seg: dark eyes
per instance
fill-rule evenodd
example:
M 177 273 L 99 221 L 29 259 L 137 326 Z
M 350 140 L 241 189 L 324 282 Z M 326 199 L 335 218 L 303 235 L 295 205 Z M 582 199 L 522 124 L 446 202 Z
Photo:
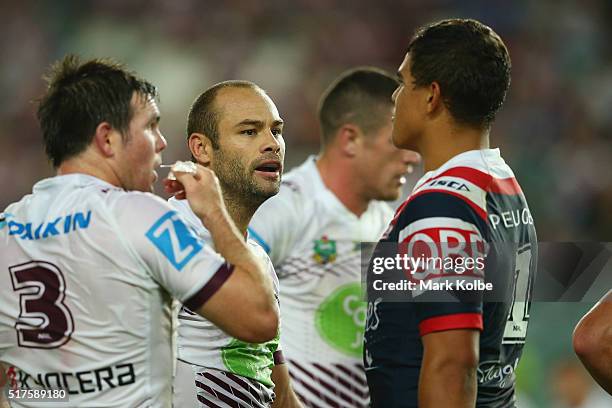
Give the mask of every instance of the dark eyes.
M 256 136 L 258 132 L 256 129 L 246 129 L 242 131 L 239 133 L 244 134 L 250 136 Z M 275 128 L 271 130 L 271 131 L 274 136 L 277 136 L 282 134 L 282 129 L 278 128 Z

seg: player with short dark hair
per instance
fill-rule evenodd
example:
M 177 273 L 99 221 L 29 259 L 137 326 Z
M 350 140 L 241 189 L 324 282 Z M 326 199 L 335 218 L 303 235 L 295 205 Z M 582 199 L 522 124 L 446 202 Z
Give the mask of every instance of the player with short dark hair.
M 227 80 L 214 85 L 199 95 L 192 105 L 188 115 L 187 131 L 188 137 L 194 133 L 205 134 L 215 149 L 219 149 L 219 134 L 218 123 L 223 112 L 219 107 L 215 105 L 216 96 L 221 90 L 226 88 L 261 89 L 255 84 L 249 81 L 237 80 Z
M 372 67 L 353 69 L 345 72 L 333 81 L 324 92 L 321 97 L 318 109 L 318 117 L 321 130 L 321 143 L 322 149 L 334 140 L 336 131 L 344 124 L 349 121 L 358 124 L 365 134 L 369 134 L 379 129 L 386 124 L 386 116 L 388 109 L 389 97 L 397 86 L 396 81 L 383 70 Z
M 456 122 L 460 124 L 485 129 L 490 127 L 505 98 L 510 82 L 511 63 L 507 49 L 500 37 L 491 31 L 488 27 L 473 20 L 448 20 L 421 28 L 411 40 L 407 52 L 410 56 L 410 70 L 413 80 L 411 85 L 415 87 L 426 87 L 433 82 L 437 82 L 443 91 L 442 100 Z
M 0 213 L 0 330 L 0 362 L 7 370 L 9 385 L 17 390 L 32 389 L 64 390 L 69 398 L 57 406 L 102 407 L 146 406 L 167 408 L 171 403 L 171 385 L 173 361 L 171 300 L 173 296 L 233 336 L 249 342 L 266 341 L 277 335 L 278 313 L 270 277 L 241 237 L 227 213 L 217 179 L 210 170 L 198 165 L 193 172 L 176 171 L 176 181 L 166 185 L 169 193 L 181 189 L 195 213 L 210 232 L 216 251 L 191 232 L 183 218 L 166 202 L 151 193 L 166 142 L 159 128 L 160 112 L 155 100 L 156 88 L 114 62 L 98 59 L 83 61 L 70 55 L 52 69 L 46 94 L 40 100 L 39 117 L 47 151 L 58 175 L 37 182 L 32 192 Z M 40 400 L 11 400 L 15 406 L 40 406 Z
M 462 265 L 471 258 L 472 266 L 467 272 L 451 263 L 447 270 L 440 266 L 416 267 L 403 270 L 417 289 L 408 292 L 398 301 L 369 292 L 364 357 L 373 407 L 515 407 L 514 373 L 522 351 L 529 317 L 530 291 L 537 260 L 537 243 L 534 225 L 526 200 L 510 168 L 501 157 L 498 149 L 489 149 L 489 131 L 496 113 L 503 104 L 510 81 L 510 56 L 500 37 L 488 27 L 475 20 L 451 19 L 428 25 L 418 30 L 398 71 L 400 84 L 394 94 L 395 108 L 393 139 L 396 146 L 417 151 L 422 155 L 426 173 L 400 208 L 380 241 L 377 251 L 394 245 L 396 254 L 404 253 L 413 259 L 436 253 Z M 465 292 L 460 285 L 435 291 L 431 284 L 456 283 L 460 280 L 475 284 L 495 283 L 498 297 L 487 303 L 482 291 Z M 479 258 L 483 267 L 475 266 Z
M 109 60 L 92 60 L 81 63 L 77 56 L 69 55 L 54 65 L 47 76 L 48 88 L 44 96 L 40 98 L 37 114 L 42 132 L 46 152 L 54 167 L 58 168 L 61 163 L 85 150 L 89 145 L 99 123 L 105 121 L 121 132 L 123 136 L 128 137 L 129 124 L 135 113 L 132 103 L 132 97 L 134 93 L 145 99 L 157 99 L 157 90 L 152 84 L 124 70 L 120 64 Z
M 393 77 L 381 70 L 369 67 L 360 67 L 341 73 L 324 92 L 319 105 L 319 115 L 322 141 L 319 156 L 308 158 L 305 163 L 285 175 L 278 195 L 265 202 L 256 213 L 250 226 L 253 235 L 269 253 L 279 277 L 281 306 L 283 351 L 286 356 L 295 391 L 307 407 L 340 407 L 363 408 L 368 406 L 369 400 L 361 356 L 365 311 L 360 282 L 361 251 L 360 242 L 377 240 L 392 217 L 391 207 L 379 200 L 393 200 L 398 198 L 405 180 L 404 176 L 418 160 L 418 154 L 395 149 L 391 141 L 392 94 L 398 83 Z
M 269 258 L 263 249 L 248 236 L 247 228 L 253 214 L 264 201 L 277 194 L 280 185 L 285 148 L 282 132 L 284 123 L 271 98 L 256 84 L 246 81 L 226 81 L 215 85 L 203 92 L 195 101 L 190 109 L 187 128 L 189 149 L 196 162 L 214 171 L 218 178 L 229 214 L 247 243 L 267 267 L 278 295 L 278 281 Z M 174 405 L 182 407 L 231 407 L 246 403 L 249 407 L 300 408 L 300 404 L 290 387 L 289 378 L 280 346 L 280 335 L 265 343 L 254 344 L 243 342 L 225 334 L 212 323 L 194 314 L 186 305 L 179 312 L 177 373 L 174 384 Z M 210 241 L 210 234 L 185 201 L 170 198 L 170 203 L 188 220 L 192 228 L 205 241 Z

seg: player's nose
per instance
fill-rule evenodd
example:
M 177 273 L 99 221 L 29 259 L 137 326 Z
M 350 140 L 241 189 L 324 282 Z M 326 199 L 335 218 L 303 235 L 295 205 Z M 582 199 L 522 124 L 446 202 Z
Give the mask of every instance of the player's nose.
M 265 139 L 261 147 L 261 152 L 273 152 L 277 154 L 280 152 L 282 145 L 281 138 L 283 137 L 280 135 L 274 135 L 271 131 L 266 132 Z
M 158 136 L 156 142 L 156 152 L 160 152 L 166 148 L 167 146 L 167 142 L 165 138 L 161 132 L 158 132 Z

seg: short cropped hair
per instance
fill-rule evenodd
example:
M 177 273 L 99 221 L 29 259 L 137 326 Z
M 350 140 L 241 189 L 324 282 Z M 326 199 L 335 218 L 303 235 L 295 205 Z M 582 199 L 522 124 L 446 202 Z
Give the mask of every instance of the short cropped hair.
M 259 86 L 250 81 L 236 80 L 228 80 L 216 84 L 209 88 L 197 97 L 193 103 L 188 114 L 187 133 L 187 140 L 194 133 L 201 133 L 208 137 L 214 149 L 219 149 L 219 142 L 218 123 L 221 116 L 221 113 L 215 105 L 215 100 L 218 93 L 221 89 L 228 88 L 248 88 L 262 92 L 264 92 Z
M 99 123 L 107 122 L 121 133 L 125 142 L 134 112 L 131 103 L 134 93 L 146 98 L 157 98 L 157 90 L 151 83 L 139 78 L 132 72 L 128 71 L 120 64 L 108 59 L 93 59 L 82 62 L 78 56 L 68 55 L 62 60 L 52 65 L 48 73 L 44 78 L 48 84 L 46 92 L 39 100 L 37 115 L 43 136 L 46 154 L 56 168 L 64 161 L 81 153 L 90 145 Z
M 503 103 L 510 84 L 511 62 L 507 48 L 499 36 L 489 27 L 475 20 L 469 19 L 448 19 L 419 28 L 407 48 L 410 58 L 410 70 L 416 86 L 427 86 L 434 82 L 439 84 L 443 102 L 457 122 L 481 128 L 490 126 Z
M 364 133 L 368 134 L 381 128 L 385 123 L 390 113 L 389 108 L 393 106 L 392 95 L 398 85 L 397 80 L 382 69 L 370 67 L 359 67 L 343 73 L 329 86 L 323 94 L 319 103 L 318 116 L 321 129 L 322 141 L 322 147 L 326 146 L 332 139 L 336 131 L 344 124 L 351 123 L 360 127 Z

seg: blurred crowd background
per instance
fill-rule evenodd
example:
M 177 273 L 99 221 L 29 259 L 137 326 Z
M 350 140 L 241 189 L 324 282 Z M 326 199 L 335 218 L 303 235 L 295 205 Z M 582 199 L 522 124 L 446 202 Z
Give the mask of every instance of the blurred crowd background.
M 33 101 L 45 90 L 41 76 L 50 63 L 71 52 L 87 57 L 114 57 L 157 85 L 161 92 L 162 129 L 169 143 L 163 161 L 170 162 L 188 157 L 184 144 L 187 109 L 198 94 L 211 85 L 225 79 L 249 79 L 264 87 L 274 99 L 286 123 L 284 135 L 287 143 L 286 168 L 290 168 L 318 150 L 319 131 L 316 119 L 316 107 L 321 92 L 341 71 L 359 65 L 374 65 L 395 72 L 402 59 L 413 31 L 424 23 L 450 17 L 478 18 L 498 32 L 509 48 L 513 64 L 512 83 L 506 102 L 492 130 L 491 145 L 500 147 L 528 197 L 541 241 L 609 241 L 612 234 L 612 40 L 612 2 L 606 0 L 554 1 L 355 0 L 351 1 L 314 0 L 274 1 L 146 0 L 16 1 L 0 0 L 0 50 L 2 57 L 0 77 L 0 210 L 30 191 L 35 182 L 54 173 L 44 155 Z M 571 358 L 569 336 L 572 328 L 589 304 L 535 304 L 533 314 L 550 325 L 531 328 L 533 338 L 520 368 L 524 407 L 579 407 L 558 389 L 560 383 L 582 382 L 588 391 L 591 385 Z

